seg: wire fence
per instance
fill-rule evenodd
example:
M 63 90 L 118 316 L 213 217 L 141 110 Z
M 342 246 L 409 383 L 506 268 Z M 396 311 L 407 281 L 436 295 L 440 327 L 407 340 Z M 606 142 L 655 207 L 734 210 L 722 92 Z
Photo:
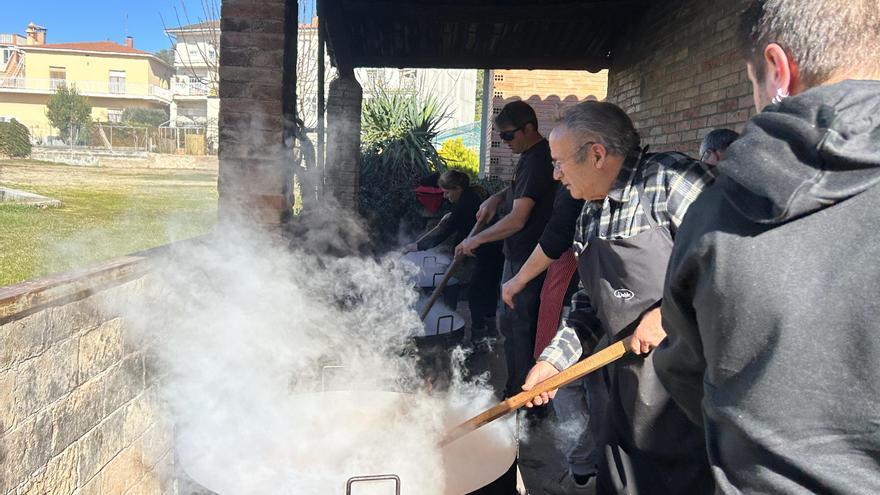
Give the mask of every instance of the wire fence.
M 209 135 L 206 126 L 168 127 L 139 127 L 119 125 L 91 124 L 91 125 L 72 129 L 67 140 L 60 138 L 57 131 L 39 126 L 30 126 L 33 144 L 55 148 L 90 149 L 99 149 L 115 151 L 137 151 L 172 154 L 203 155 L 216 153 L 216 139 Z

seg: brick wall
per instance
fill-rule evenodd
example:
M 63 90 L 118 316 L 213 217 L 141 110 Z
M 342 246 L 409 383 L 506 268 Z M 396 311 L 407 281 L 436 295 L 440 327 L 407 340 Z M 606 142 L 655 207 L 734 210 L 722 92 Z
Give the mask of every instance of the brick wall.
M 743 124 L 754 112 L 751 91 L 744 64 L 735 51 L 734 36 L 737 13 L 746 6 L 744 0 L 673 0 L 654 4 L 621 40 L 614 50 L 614 59 L 609 73 L 608 100 L 616 103 L 629 113 L 642 137 L 642 144 L 649 144 L 653 150 L 681 150 L 696 157 L 701 139 L 713 128 L 727 127 L 740 131 Z
M 143 343 L 128 340 L 124 334 L 125 322 L 109 308 L 112 302 L 140 296 L 145 282 L 140 259 L 130 258 L 121 262 L 109 262 L 85 273 L 34 280 L 0 289 L 0 495 L 72 494 L 91 495 L 176 494 L 171 427 L 160 415 L 158 381 Z
M 360 159 L 361 110 L 363 95 L 362 87 L 354 77 L 337 75 L 329 84 L 326 113 L 327 127 L 327 142 L 325 180 L 327 191 L 334 196 L 341 206 L 350 211 L 357 211 L 358 203 Z
M 586 99 L 594 99 L 601 100 L 605 98 L 607 87 L 607 70 L 595 74 L 585 71 L 561 70 L 557 71 L 545 70 L 495 70 L 493 75 L 492 116 L 497 115 L 506 103 L 516 100 L 525 100 L 535 109 L 539 122 L 539 130 L 544 136 L 548 136 L 550 131 L 566 108 Z M 506 180 L 511 179 L 518 157 L 501 140 L 497 132 L 493 130 L 491 134 L 490 143 L 489 161 L 486 166 L 486 176 L 494 176 Z
M 220 48 L 219 91 L 221 99 L 219 118 L 219 207 L 221 219 L 243 214 L 260 223 L 279 223 L 289 214 L 292 203 L 293 170 L 287 153 L 282 145 L 283 125 L 282 90 L 284 43 L 284 14 L 285 2 L 281 0 L 223 0 L 222 5 Z

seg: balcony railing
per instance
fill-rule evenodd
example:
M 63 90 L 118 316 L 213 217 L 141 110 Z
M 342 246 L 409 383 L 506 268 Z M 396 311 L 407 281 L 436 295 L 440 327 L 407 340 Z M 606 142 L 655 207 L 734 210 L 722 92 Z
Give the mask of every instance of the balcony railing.
M 14 44 L 21 45 L 25 45 L 27 41 L 26 38 L 19 35 L 13 34 L 0 34 L 0 44 L 10 45 Z
M 192 81 L 188 82 L 177 81 L 172 84 L 172 88 L 174 95 L 185 96 L 205 96 L 209 95 L 210 89 L 210 85 L 203 82 Z
M 148 98 L 153 97 L 168 102 L 172 99 L 171 90 L 154 85 L 144 84 L 134 84 L 117 80 L 95 81 L 76 81 L 59 79 L 20 77 L 8 77 L 0 76 L 0 91 L 9 90 L 24 91 L 38 93 L 53 93 L 64 84 L 74 86 L 80 94 L 88 96 L 101 96 L 135 98 L 139 97 Z

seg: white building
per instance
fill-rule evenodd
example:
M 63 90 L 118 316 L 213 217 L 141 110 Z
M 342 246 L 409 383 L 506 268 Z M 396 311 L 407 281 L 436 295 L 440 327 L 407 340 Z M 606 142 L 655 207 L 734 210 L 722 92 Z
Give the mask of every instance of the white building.
M 441 131 L 472 123 L 475 121 L 477 70 L 467 69 L 434 69 L 360 68 L 355 70 L 355 76 L 362 86 L 365 100 L 381 90 L 395 92 L 410 92 L 423 96 L 432 95 L 447 108 L 448 118 L 437 129 Z M 317 119 L 317 76 L 318 40 L 316 22 L 310 24 L 300 24 L 298 40 L 298 63 L 297 76 L 298 110 L 307 127 L 313 127 Z M 334 76 L 327 57 L 326 64 L 328 68 L 325 81 L 328 85 Z
M 172 83 L 173 100 L 170 107 L 170 127 L 205 126 L 208 141 L 216 144 L 218 132 L 217 125 L 219 114 L 219 53 L 220 23 L 217 19 L 168 29 L 164 32 L 174 41 L 174 62 L 175 74 Z

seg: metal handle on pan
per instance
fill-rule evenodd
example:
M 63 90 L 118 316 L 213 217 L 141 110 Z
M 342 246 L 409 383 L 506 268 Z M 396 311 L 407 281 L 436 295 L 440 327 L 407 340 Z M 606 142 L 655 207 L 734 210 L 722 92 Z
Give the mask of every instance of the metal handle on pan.
M 351 488 L 354 483 L 358 482 L 381 481 L 394 481 L 395 485 L 395 495 L 400 495 L 400 478 L 396 475 L 389 474 L 385 475 L 357 476 L 348 479 L 346 483 L 346 495 L 351 495 Z
M 335 365 L 326 365 L 322 366 L 321 373 L 321 393 L 325 392 L 325 371 L 329 369 L 343 369 L 347 366 Z
M 449 314 L 438 317 L 435 330 L 436 330 L 435 335 L 440 335 L 440 324 L 444 319 L 448 319 L 450 321 L 449 326 L 449 333 L 451 333 L 453 329 L 454 323 L 454 315 Z

